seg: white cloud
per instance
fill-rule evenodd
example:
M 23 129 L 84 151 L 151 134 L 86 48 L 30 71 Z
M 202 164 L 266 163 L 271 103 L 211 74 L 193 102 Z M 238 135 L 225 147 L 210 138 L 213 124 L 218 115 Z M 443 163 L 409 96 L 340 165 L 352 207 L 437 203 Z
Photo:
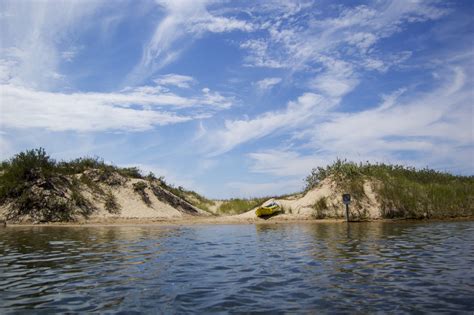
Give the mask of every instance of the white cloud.
M 384 97 L 383 102 L 375 108 L 353 113 L 343 113 L 333 112 L 327 115 L 328 119 L 304 130 L 302 139 L 306 151 L 313 150 L 313 154 L 301 155 L 296 147 L 293 151 L 283 149 L 264 150 L 247 155 L 252 161 L 251 171 L 270 175 L 300 178 L 308 174 L 311 168 L 328 164 L 338 157 L 347 158 L 354 161 L 365 161 L 395 163 L 423 167 L 429 165 L 440 170 L 474 172 L 474 146 L 471 83 L 461 67 L 454 67 L 451 72 L 444 72 L 445 82 L 431 91 L 407 95 L 407 90 L 403 89 Z
M 93 17 L 94 12 L 106 3 L 99 1 L 88 1 L 87 6 L 80 2 L 68 1 L 35 1 L 25 2 L 4 0 L 2 4 L 2 10 L 6 14 L 4 18 L 0 19 L 0 29 L 2 29 L 2 39 L 0 43 L 0 58 L 7 62 L 15 63 L 15 67 L 9 67 L 8 81 L 15 84 L 42 89 L 48 89 L 56 87 L 64 78 L 58 69 L 62 58 L 68 59 L 72 58 L 72 51 L 60 53 L 57 47 L 64 43 L 73 41 L 73 31 L 77 26 L 87 24 L 89 18 Z
M 206 141 L 209 145 L 209 150 L 212 151 L 211 155 L 216 155 L 224 153 L 232 149 L 239 144 L 264 137 L 274 133 L 289 129 L 300 128 L 311 122 L 311 119 L 326 112 L 332 105 L 319 95 L 312 93 L 305 93 L 295 101 L 290 101 L 285 110 L 267 112 L 251 120 L 225 120 L 225 129 L 209 132 Z
M 356 113 L 339 114 L 329 121 L 319 126 L 318 132 L 313 141 L 323 147 L 327 146 L 336 150 L 367 152 L 378 150 L 423 150 L 435 145 L 434 143 L 442 141 L 454 141 L 461 145 L 466 145 L 472 142 L 472 135 L 466 132 L 470 125 L 470 119 L 463 118 L 463 114 L 469 111 L 471 94 L 467 88 L 462 89 L 465 85 L 465 76 L 461 68 L 454 68 L 454 75 L 450 75 L 450 83 L 442 86 L 437 89 L 425 94 L 419 93 L 406 101 L 396 101 L 390 98 L 380 106 L 376 108 Z
M 218 33 L 228 32 L 238 30 L 246 32 L 250 32 L 255 30 L 255 26 L 245 21 L 235 19 L 235 18 L 220 17 L 214 16 L 210 14 L 204 14 L 200 18 L 196 19 L 193 24 L 189 26 L 189 30 L 190 30 L 196 33 L 199 33 L 207 31 L 209 32 Z
M 67 50 L 65 50 L 61 52 L 61 57 L 64 61 L 68 62 L 72 62 L 75 58 L 79 51 L 79 48 L 77 47 L 71 47 Z
M 417 1 L 406 1 L 389 0 L 373 2 L 370 7 L 366 5 L 352 6 L 339 6 L 339 13 L 334 16 L 324 18 L 320 18 L 317 13 L 321 8 L 318 4 L 305 3 L 312 7 L 302 11 L 296 4 L 292 11 L 283 6 L 271 5 L 271 14 L 267 16 L 260 22 L 261 26 L 267 32 L 260 32 L 260 36 L 242 41 L 239 47 L 247 52 L 245 59 L 245 66 L 249 66 L 273 68 L 286 68 L 290 73 L 314 71 L 327 66 L 324 62 L 327 58 L 344 61 L 352 64 L 356 73 L 359 66 L 370 70 L 385 71 L 390 67 L 397 64 L 379 50 L 375 49 L 379 41 L 403 30 L 408 23 L 418 22 L 438 19 L 449 11 L 437 3 Z M 256 6 L 254 14 L 258 15 L 258 10 L 269 10 Z M 307 14 L 313 11 L 317 14 Z M 371 62 L 364 62 L 369 58 Z
M 377 38 L 374 34 L 370 33 L 362 32 L 358 32 L 360 33 L 351 34 L 348 40 L 348 43 L 354 45 L 359 48 L 362 52 L 367 52 L 367 51 L 370 47 L 376 43 L 377 39 Z
M 270 89 L 274 86 L 278 84 L 282 81 L 282 79 L 277 77 L 271 77 L 258 81 L 255 83 L 258 88 L 262 91 L 264 91 Z
M 176 123 L 208 117 L 218 110 L 227 108 L 232 105 L 232 100 L 225 97 L 216 92 L 210 92 L 192 97 L 184 97 L 168 92 L 164 92 L 158 87 L 145 86 L 113 93 L 62 93 L 46 92 L 13 85 L 0 85 L 1 113 L 1 128 L 43 128 L 56 131 L 69 130 L 82 131 L 121 130 L 129 130 L 133 131 L 149 129 L 156 125 L 163 125 Z M 183 115 L 177 112 L 186 109 L 187 113 Z
M 324 165 L 328 162 L 325 158 L 314 156 L 302 156 L 298 153 L 294 151 L 278 149 L 266 150 L 248 154 L 248 156 L 253 162 L 253 163 L 250 169 L 252 172 L 272 175 L 277 176 L 294 176 L 302 178 L 310 173 L 311 169 L 317 166 Z
M 347 62 L 326 57 L 319 58 L 322 64 L 327 68 L 322 74 L 318 75 L 309 82 L 309 87 L 331 98 L 339 99 L 354 89 L 357 85 L 358 81 L 354 72 L 351 64 Z
M 249 66 L 273 68 L 280 68 L 289 67 L 288 63 L 284 63 L 271 56 L 268 41 L 262 40 L 251 39 L 247 40 L 240 44 L 240 48 L 246 49 L 251 53 L 245 58 L 246 64 L 243 66 Z
M 187 46 L 182 44 L 186 41 L 190 43 L 196 38 L 201 36 L 207 32 L 219 33 L 239 30 L 240 31 L 248 32 L 253 30 L 254 26 L 244 21 L 239 20 L 235 18 L 219 16 L 214 15 L 207 10 L 207 5 L 209 1 L 179 0 L 166 0 L 157 2 L 165 11 L 165 17 L 161 19 L 155 30 L 151 40 L 145 45 L 142 57 L 140 61 L 129 75 L 128 82 L 132 84 L 139 83 L 154 73 L 159 69 L 175 60 Z
M 184 75 L 174 74 L 165 74 L 167 75 L 162 75 L 158 77 L 154 80 L 155 83 L 159 85 L 167 85 L 176 86 L 182 88 L 190 88 L 190 85 L 196 83 L 196 81 L 193 77 Z

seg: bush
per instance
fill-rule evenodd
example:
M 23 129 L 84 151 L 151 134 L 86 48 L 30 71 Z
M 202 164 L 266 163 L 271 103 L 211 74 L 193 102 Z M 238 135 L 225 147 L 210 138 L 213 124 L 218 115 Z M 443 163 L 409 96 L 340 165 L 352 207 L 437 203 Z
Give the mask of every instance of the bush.
M 105 205 L 105 209 L 110 213 L 115 214 L 119 214 L 120 212 L 120 206 L 117 201 L 116 196 L 109 190 L 106 194 L 104 198 Z
M 58 168 L 60 172 L 67 175 L 84 173 L 84 171 L 94 169 L 100 170 L 105 175 L 115 172 L 125 177 L 136 178 L 143 178 L 139 169 L 135 167 L 118 167 L 114 165 L 106 164 L 104 160 L 98 157 L 85 157 L 81 158 L 78 158 L 67 162 L 65 161 L 58 163 Z
M 151 201 L 146 191 L 145 191 L 148 186 L 147 185 L 145 182 L 138 182 L 133 184 L 133 188 L 135 193 L 139 194 L 142 200 L 147 206 L 151 206 Z
M 56 167 L 56 162 L 48 156 L 43 148 L 38 148 L 40 149 L 27 150 L 16 155 L 11 159 L 2 163 L 2 168 L 3 174 L 0 175 L 0 201 L 5 201 L 6 198 L 13 198 L 21 196 L 25 187 L 25 182 L 32 181 L 42 177 L 49 178 L 53 174 Z

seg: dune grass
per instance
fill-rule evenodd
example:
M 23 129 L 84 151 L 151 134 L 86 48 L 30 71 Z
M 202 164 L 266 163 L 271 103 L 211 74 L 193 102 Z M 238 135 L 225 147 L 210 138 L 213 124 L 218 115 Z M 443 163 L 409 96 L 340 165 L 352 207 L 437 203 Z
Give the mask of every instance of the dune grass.
M 331 176 L 341 190 L 351 193 L 355 198 L 360 197 L 364 193 L 363 184 L 367 179 L 376 182 L 374 189 L 381 203 L 383 218 L 438 218 L 474 215 L 474 176 L 459 176 L 430 169 L 419 169 L 398 165 L 363 163 L 355 163 L 344 160 L 338 160 L 324 168 L 320 167 L 313 169 L 310 175 L 306 178 L 307 190 L 311 189 L 324 179 Z
M 240 214 L 248 211 L 258 206 L 259 206 L 267 200 L 272 197 L 262 197 L 260 198 L 251 198 L 247 199 L 243 198 L 235 198 L 222 201 L 224 202 L 219 206 L 218 212 L 222 214 Z
M 157 183 L 162 187 L 196 207 L 208 211 L 215 203 L 195 192 L 168 184 L 163 177 L 157 178 L 152 173 L 144 177 L 138 168 L 123 168 L 108 164 L 96 157 L 88 157 L 58 162 L 51 158 L 44 149 L 40 148 L 19 153 L 10 159 L 0 163 L 0 205 L 7 201 L 15 203 L 20 215 L 35 209 L 43 214 L 49 220 L 66 220 L 71 217 L 73 209 L 81 211 L 86 214 L 91 212 L 91 206 L 81 194 L 81 187 L 88 187 L 91 192 L 101 195 L 108 205 L 111 211 L 119 211 L 114 206 L 114 198 L 96 182 L 83 173 L 90 169 L 98 170 L 102 174 L 112 174 L 117 173 L 127 178 L 139 178 Z M 383 218 L 439 218 L 474 215 L 474 176 L 459 176 L 428 169 L 419 169 L 397 165 L 362 163 L 355 163 L 344 160 L 337 160 L 331 165 L 315 168 L 306 179 L 306 190 L 311 189 L 323 180 L 331 176 L 340 190 L 351 193 L 354 198 L 364 197 L 364 182 L 371 181 L 374 185 L 374 191 L 381 204 Z M 260 205 L 271 197 L 262 197 L 249 199 L 235 198 L 223 201 L 217 211 L 221 214 L 239 214 L 250 210 Z M 33 196 L 34 185 L 45 187 L 53 193 L 44 198 L 39 195 Z M 327 206 L 323 200 L 316 207 L 322 212 Z M 69 191 L 72 197 L 68 201 L 62 197 L 64 191 Z M 137 185 L 136 190 L 141 193 L 144 189 Z

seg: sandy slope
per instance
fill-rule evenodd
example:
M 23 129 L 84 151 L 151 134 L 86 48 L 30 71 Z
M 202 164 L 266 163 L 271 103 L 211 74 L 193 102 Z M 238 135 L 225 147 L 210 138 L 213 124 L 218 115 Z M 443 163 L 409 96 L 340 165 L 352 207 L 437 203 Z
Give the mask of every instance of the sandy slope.
M 183 216 L 183 213 L 156 198 L 156 197 L 149 188 L 145 190 L 151 202 L 150 206 L 146 205 L 138 194 L 134 192 L 132 184 L 142 180 L 133 179 L 120 186 L 111 188 L 111 191 L 117 199 L 120 209 L 118 214 L 110 214 L 105 208 L 103 203 L 96 203 L 98 211 L 91 216 L 91 219 L 105 218 L 109 218 L 113 217 L 118 218 L 136 218 L 140 219 L 147 218 L 179 218 Z
M 87 219 L 78 215 L 76 219 L 79 223 L 90 222 L 102 222 L 106 223 L 115 222 L 138 221 L 142 223 L 149 222 L 166 221 L 170 222 L 178 220 L 191 222 L 196 221 L 213 223 L 214 221 L 223 223 L 242 222 L 259 222 L 264 220 L 255 215 L 255 209 L 238 215 L 220 216 L 213 216 L 209 213 L 191 206 L 185 201 L 169 192 L 165 192 L 183 203 L 185 207 L 189 206 L 196 210 L 194 214 L 187 211 L 174 203 L 174 207 L 160 194 L 160 200 L 150 187 L 150 183 L 142 179 L 135 179 L 115 178 L 121 183 L 117 185 L 112 185 L 100 182 L 97 184 L 105 191 L 110 191 L 114 196 L 119 206 L 115 214 L 105 210 L 105 203 L 103 195 L 98 194 L 84 187 L 82 193 L 93 205 L 95 209 Z M 342 202 L 342 193 L 332 179 L 328 178 L 320 183 L 317 187 L 303 194 L 294 195 L 286 198 L 278 199 L 271 199 L 264 203 L 277 202 L 282 208 L 282 213 L 269 219 L 269 221 L 276 220 L 280 221 L 291 220 L 312 220 L 317 217 L 314 205 L 323 197 L 328 207 L 318 214 L 325 218 L 339 219 L 344 217 L 345 207 Z M 377 219 L 381 217 L 380 205 L 372 188 L 374 183 L 364 182 L 364 196 L 360 197 L 351 207 L 351 214 L 354 218 Z M 133 184 L 140 182 L 146 183 L 145 192 L 150 201 L 149 206 L 145 203 L 139 193 L 135 192 Z M 216 211 L 222 202 L 215 201 L 212 210 Z M 0 209 L 0 219 L 7 208 L 3 205 Z
M 345 207 L 342 201 L 342 191 L 339 190 L 334 181 L 329 178 L 321 182 L 318 186 L 304 194 L 292 196 L 281 199 L 271 199 L 264 203 L 264 205 L 273 202 L 279 203 L 283 210 L 283 214 L 278 215 L 278 217 L 292 219 L 290 218 L 306 219 L 313 218 L 315 214 L 314 204 L 324 197 L 329 208 L 324 212 L 325 218 L 342 218 L 345 214 Z M 373 183 L 368 181 L 364 183 L 364 196 L 358 199 L 350 208 L 351 214 L 355 218 L 363 217 L 367 219 L 376 219 L 381 218 L 380 205 L 372 188 Z M 241 219 L 256 219 L 255 208 L 245 213 L 235 216 Z

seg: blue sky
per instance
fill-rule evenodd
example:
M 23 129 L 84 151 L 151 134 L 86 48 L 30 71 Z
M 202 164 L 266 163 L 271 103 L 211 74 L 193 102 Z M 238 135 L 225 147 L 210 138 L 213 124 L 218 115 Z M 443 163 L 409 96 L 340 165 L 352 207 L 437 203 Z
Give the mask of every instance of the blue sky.
M 327 165 L 338 157 L 356 161 L 397 163 L 470 175 L 474 173 L 473 125 L 474 1 L 412 1 L 408 0 L 342 1 L 93 1 L 4 1 L 0 3 L 0 158 L 5 159 L 22 150 L 43 146 L 56 160 L 95 155 L 121 166 L 136 166 L 163 176 L 170 182 L 215 198 L 259 196 L 294 192 L 303 188 L 303 180 L 313 167 Z

